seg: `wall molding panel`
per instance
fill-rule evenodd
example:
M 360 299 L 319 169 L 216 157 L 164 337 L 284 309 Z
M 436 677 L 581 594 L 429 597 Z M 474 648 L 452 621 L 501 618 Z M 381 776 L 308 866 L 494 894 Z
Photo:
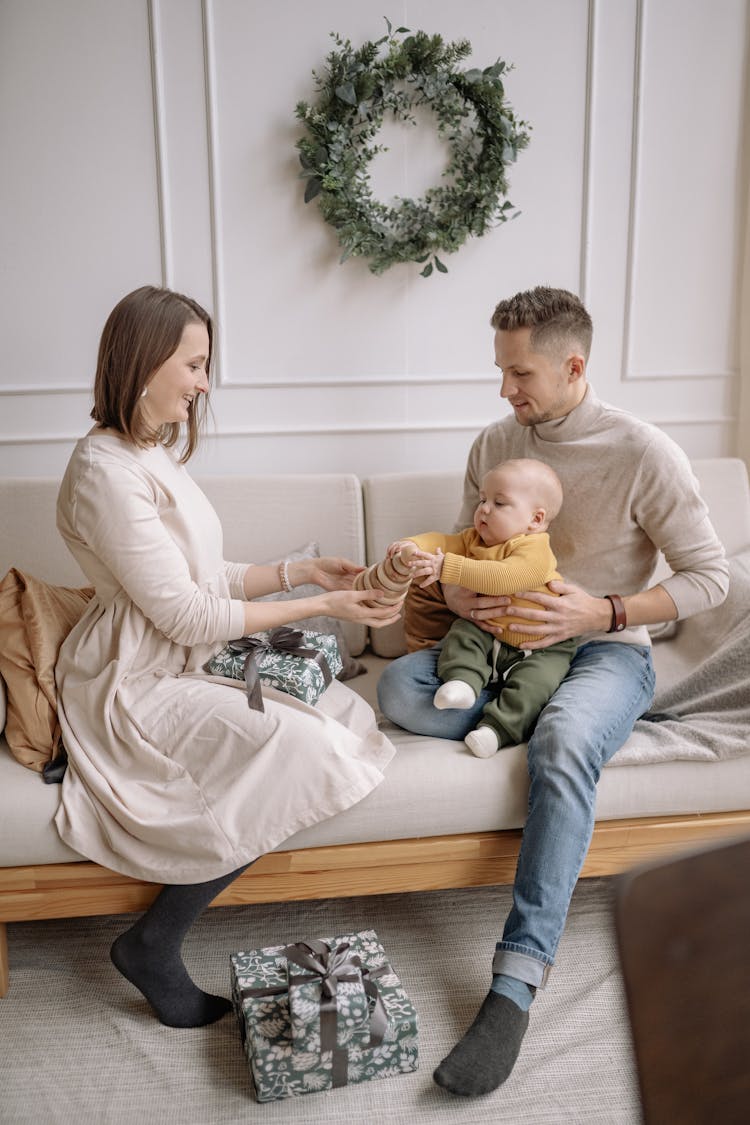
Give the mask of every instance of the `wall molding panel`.
M 0 104 L 0 143 L 8 156 L 0 189 L 0 214 L 13 217 L 0 232 L 0 309 L 11 352 L 0 373 L 0 474 L 45 475 L 62 472 L 73 443 L 87 428 L 100 327 L 116 299 L 142 283 L 165 284 L 194 296 L 216 316 L 212 426 L 198 468 L 209 472 L 351 471 L 360 475 L 462 465 L 475 432 L 508 409 L 500 398 L 488 318 L 498 298 L 540 282 L 576 289 L 593 314 L 596 332 L 589 374 L 600 397 L 658 424 L 694 456 L 730 455 L 737 449 L 738 251 L 743 221 L 742 144 L 750 0 L 617 0 L 547 0 L 520 6 L 509 0 L 399 4 L 399 21 L 475 45 L 471 65 L 485 66 L 499 56 L 514 64 L 505 87 L 518 115 L 532 124 L 531 143 L 512 170 L 509 196 L 522 214 L 446 259 L 449 274 L 424 280 L 408 265 L 374 278 L 361 260 L 338 266 L 338 245 L 313 205 L 304 206 L 297 176 L 295 103 L 315 95 L 310 71 L 323 65 L 334 29 L 355 43 L 380 36 L 382 19 L 368 6 L 344 0 L 109 0 L 65 0 L 6 0 L 0 11 L 0 71 L 14 96 Z M 682 159 L 694 118 L 700 128 L 717 118 L 703 149 L 705 161 L 723 172 L 708 179 L 699 165 L 687 180 Z M 417 194 L 409 180 L 410 137 L 390 134 L 404 148 L 399 181 L 382 180 L 395 194 Z M 701 102 L 683 77 L 700 64 Z M 285 41 L 283 66 L 267 44 Z

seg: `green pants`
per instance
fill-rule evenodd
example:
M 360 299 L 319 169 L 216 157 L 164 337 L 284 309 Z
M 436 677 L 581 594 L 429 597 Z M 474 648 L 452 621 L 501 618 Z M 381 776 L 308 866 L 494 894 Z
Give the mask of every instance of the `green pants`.
M 497 682 L 492 684 L 493 696 L 485 706 L 479 725 L 491 726 L 498 735 L 501 745 L 514 745 L 528 740 L 538 717 L 566 674 L 577 648 L 577 639 L 560 642 L 547 648 L 526 652 L 500 641 L 471 622 L 459 618 L 453 623 L 446 636 L 438 660 L 437 671 L 442 680 L 460 680 L 469 684 L 478 696 L 496 676 Z M 496 657 L 492 654 L 496 642 L 498 651 Z

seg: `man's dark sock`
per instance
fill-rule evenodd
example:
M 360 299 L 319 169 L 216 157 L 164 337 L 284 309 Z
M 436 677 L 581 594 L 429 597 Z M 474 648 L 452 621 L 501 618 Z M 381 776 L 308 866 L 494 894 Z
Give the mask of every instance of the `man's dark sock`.
M 454 1094 L 468 1097 L 491 1093 L 508 1078 L 516 1061 L 529 1020 L 528 1011 L 523 1011 L 507 997 L 491 991 L 485 999 L 476 1018 L 463 1037 L 436 1069 L 433 1076 L 436 1083 Z
M 232 1009 L 229 999 L 207 993 L 197 987 L 191 979 L 182 961 L 181 949 L 184 938 L 195 920 L 216 896 L 250 865 L 246 865 L 213 881 L 198 884 L 165 886 L 145 914 L 112 944 L 110 954 L 113 964 L 127 980 L 139 989 L 164 1025 L 181 1028 L 204 1026 L 219 1019 Z

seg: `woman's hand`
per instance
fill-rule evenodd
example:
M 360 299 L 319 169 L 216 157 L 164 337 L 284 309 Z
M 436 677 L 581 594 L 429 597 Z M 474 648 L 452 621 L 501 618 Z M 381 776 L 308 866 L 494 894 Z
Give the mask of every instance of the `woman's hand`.
M 306 558 L 288 564 L 288 574 L 292 585 L 313 584 L 330 591 L 351 589 L 355 576 L 365 568 L 346 559 L 337 557 L 324 557 L 320 558 Z
M 335 590 L 321 597 L 327 603 L 322 612 L 340 619 L 379 628 L 394 623 L 399 620 L 404 599 L 402 598 L 395 604 L 384 604 L 379 603 L 372 590 Z

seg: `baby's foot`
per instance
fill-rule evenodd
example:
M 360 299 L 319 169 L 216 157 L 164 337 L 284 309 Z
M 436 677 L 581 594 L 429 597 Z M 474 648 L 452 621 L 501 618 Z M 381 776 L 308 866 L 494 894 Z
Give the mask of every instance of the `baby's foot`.
M 467 734 L 465 739 L 465 743 L 474 755 L 481 758 L 487 758 L 492 756 L 497 752 L 500 747 L 499 739 L 495 731 L 490 726 L 482 725 Z
M 476 694 L 469 684 L 460 680 L 449 680 L 442 684 L 437 690 L 433 698 L 433 705 L 439 709 L 451 709 L 466 710 L 473 706 L 477 698 Z

